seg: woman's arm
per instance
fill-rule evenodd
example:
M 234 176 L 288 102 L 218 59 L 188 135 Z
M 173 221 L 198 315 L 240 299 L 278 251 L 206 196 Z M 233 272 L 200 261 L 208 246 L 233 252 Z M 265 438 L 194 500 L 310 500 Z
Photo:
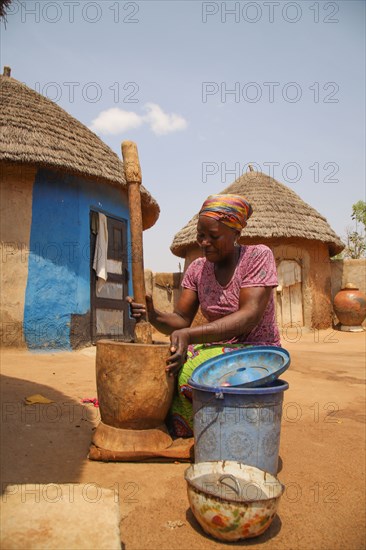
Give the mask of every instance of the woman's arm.
M 189 289 L 183 288 L 176 307 L 173 313 L 166 313 L 155 309 L 151 297 L 147 296 L 146 303 L 146 308 L 141 304 L 134 303 L 132 297 L 127 297 L 127 300 L 130 304 L 132 316 L 137 320 L 147 312 L 149 322 L 158 330 L 164 334 L 170 335 L 174 331 L 182 329 L 190 326 L 197 312 L 199 304 L 197 294 L 195 291 Z
M 172 332 L 171 337 L 172 347 L 175 351 L 169 359 L 169 368 L 170 372 L 177 372 L 184 362 L 188 344 L 219 342 L 229 340 L 236 336 L 249 334 L 259 322 L 263 315 L 270 298 L 272 291 L 272 287 L 247 287 L 240 290 L 239 305 L 238 311 L 228 315 L 216 321 L 192 328 L 183 328 Z

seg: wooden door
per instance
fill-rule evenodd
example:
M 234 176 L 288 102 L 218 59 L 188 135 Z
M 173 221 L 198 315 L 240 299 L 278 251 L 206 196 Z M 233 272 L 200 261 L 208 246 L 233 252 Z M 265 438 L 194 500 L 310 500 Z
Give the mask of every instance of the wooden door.
M 107 273 L 107 281 L 99 280 L 93 267 L 94 256 L 96 252 L 96 242 L 99 229 L 97 212 L 91 211 L 91 314 L 92 342 L 104 338 L 123 341 L 130 341 L 132 336 L 134 322 L 129 317 L 129 307 L 125 299 L 128 292 L 128 286 L 129 274 L 127 261 L 128 257 L 127 250 L 127 221 L 106 215 L 108 236 L 106 267 Z
M 302 280 L 301 271 L 301 265 L 294 260 L 282 260 L 277 268 L 278 280 L 276 307 L 276 311 L 277 321 L 280 326 L 303 326 Z

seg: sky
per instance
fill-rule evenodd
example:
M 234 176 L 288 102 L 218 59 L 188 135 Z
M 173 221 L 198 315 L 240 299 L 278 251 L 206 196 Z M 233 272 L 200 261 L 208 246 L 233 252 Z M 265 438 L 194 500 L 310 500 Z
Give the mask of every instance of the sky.
M 344 237 L 347 226 L 351 225 L 352 204 L 365 197 L 365 2 L 349 0 L 335 1 L 227 1 L 83 1 L 12 0 L 5 27 L 1 22 L 1 64 L 12 67 L 12 76 L 51 99 L 91 129 L 121 157 L 121 142 L 129 138 L 138 144 L 144 184 L 159 204 L 162 213 L 155 226 L 144 232 L 145 267 L 157 271 L 180 271 L 185 261 L 173 255 L 169 249 L 175 234 L 192 218 L 208 195 L 219 192 L 247 170 L 249 163 L 293 189 L 302 199 L 320 212 L 339 236 Z

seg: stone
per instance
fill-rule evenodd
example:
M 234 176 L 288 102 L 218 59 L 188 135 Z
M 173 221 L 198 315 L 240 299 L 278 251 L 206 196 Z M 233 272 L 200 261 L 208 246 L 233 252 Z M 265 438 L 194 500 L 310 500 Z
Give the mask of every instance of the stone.
M 1 548 L 9 550 L 47 550 L 54 548 L 73 550 L 89 550 L 93 549 L 104 550 L 121 550 L 119 497 L 116 490 L 104 488 L 95 483 L 43 484 L 15 484 L 7 486 L 1 498 Z

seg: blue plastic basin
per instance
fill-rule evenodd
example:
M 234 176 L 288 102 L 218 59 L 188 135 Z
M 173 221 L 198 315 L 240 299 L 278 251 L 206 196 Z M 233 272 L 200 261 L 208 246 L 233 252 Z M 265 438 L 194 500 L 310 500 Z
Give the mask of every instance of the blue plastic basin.
M 290 366 L 290 356 L 286 349 L 273 346 L 255 346 L 240 349 L 209 359 L 196 368 L 189 381 L 189 384 L 203 389 L 225 387 L 229 390 L 238 387 L 255 387 L 265 385 L 273 381 Z

